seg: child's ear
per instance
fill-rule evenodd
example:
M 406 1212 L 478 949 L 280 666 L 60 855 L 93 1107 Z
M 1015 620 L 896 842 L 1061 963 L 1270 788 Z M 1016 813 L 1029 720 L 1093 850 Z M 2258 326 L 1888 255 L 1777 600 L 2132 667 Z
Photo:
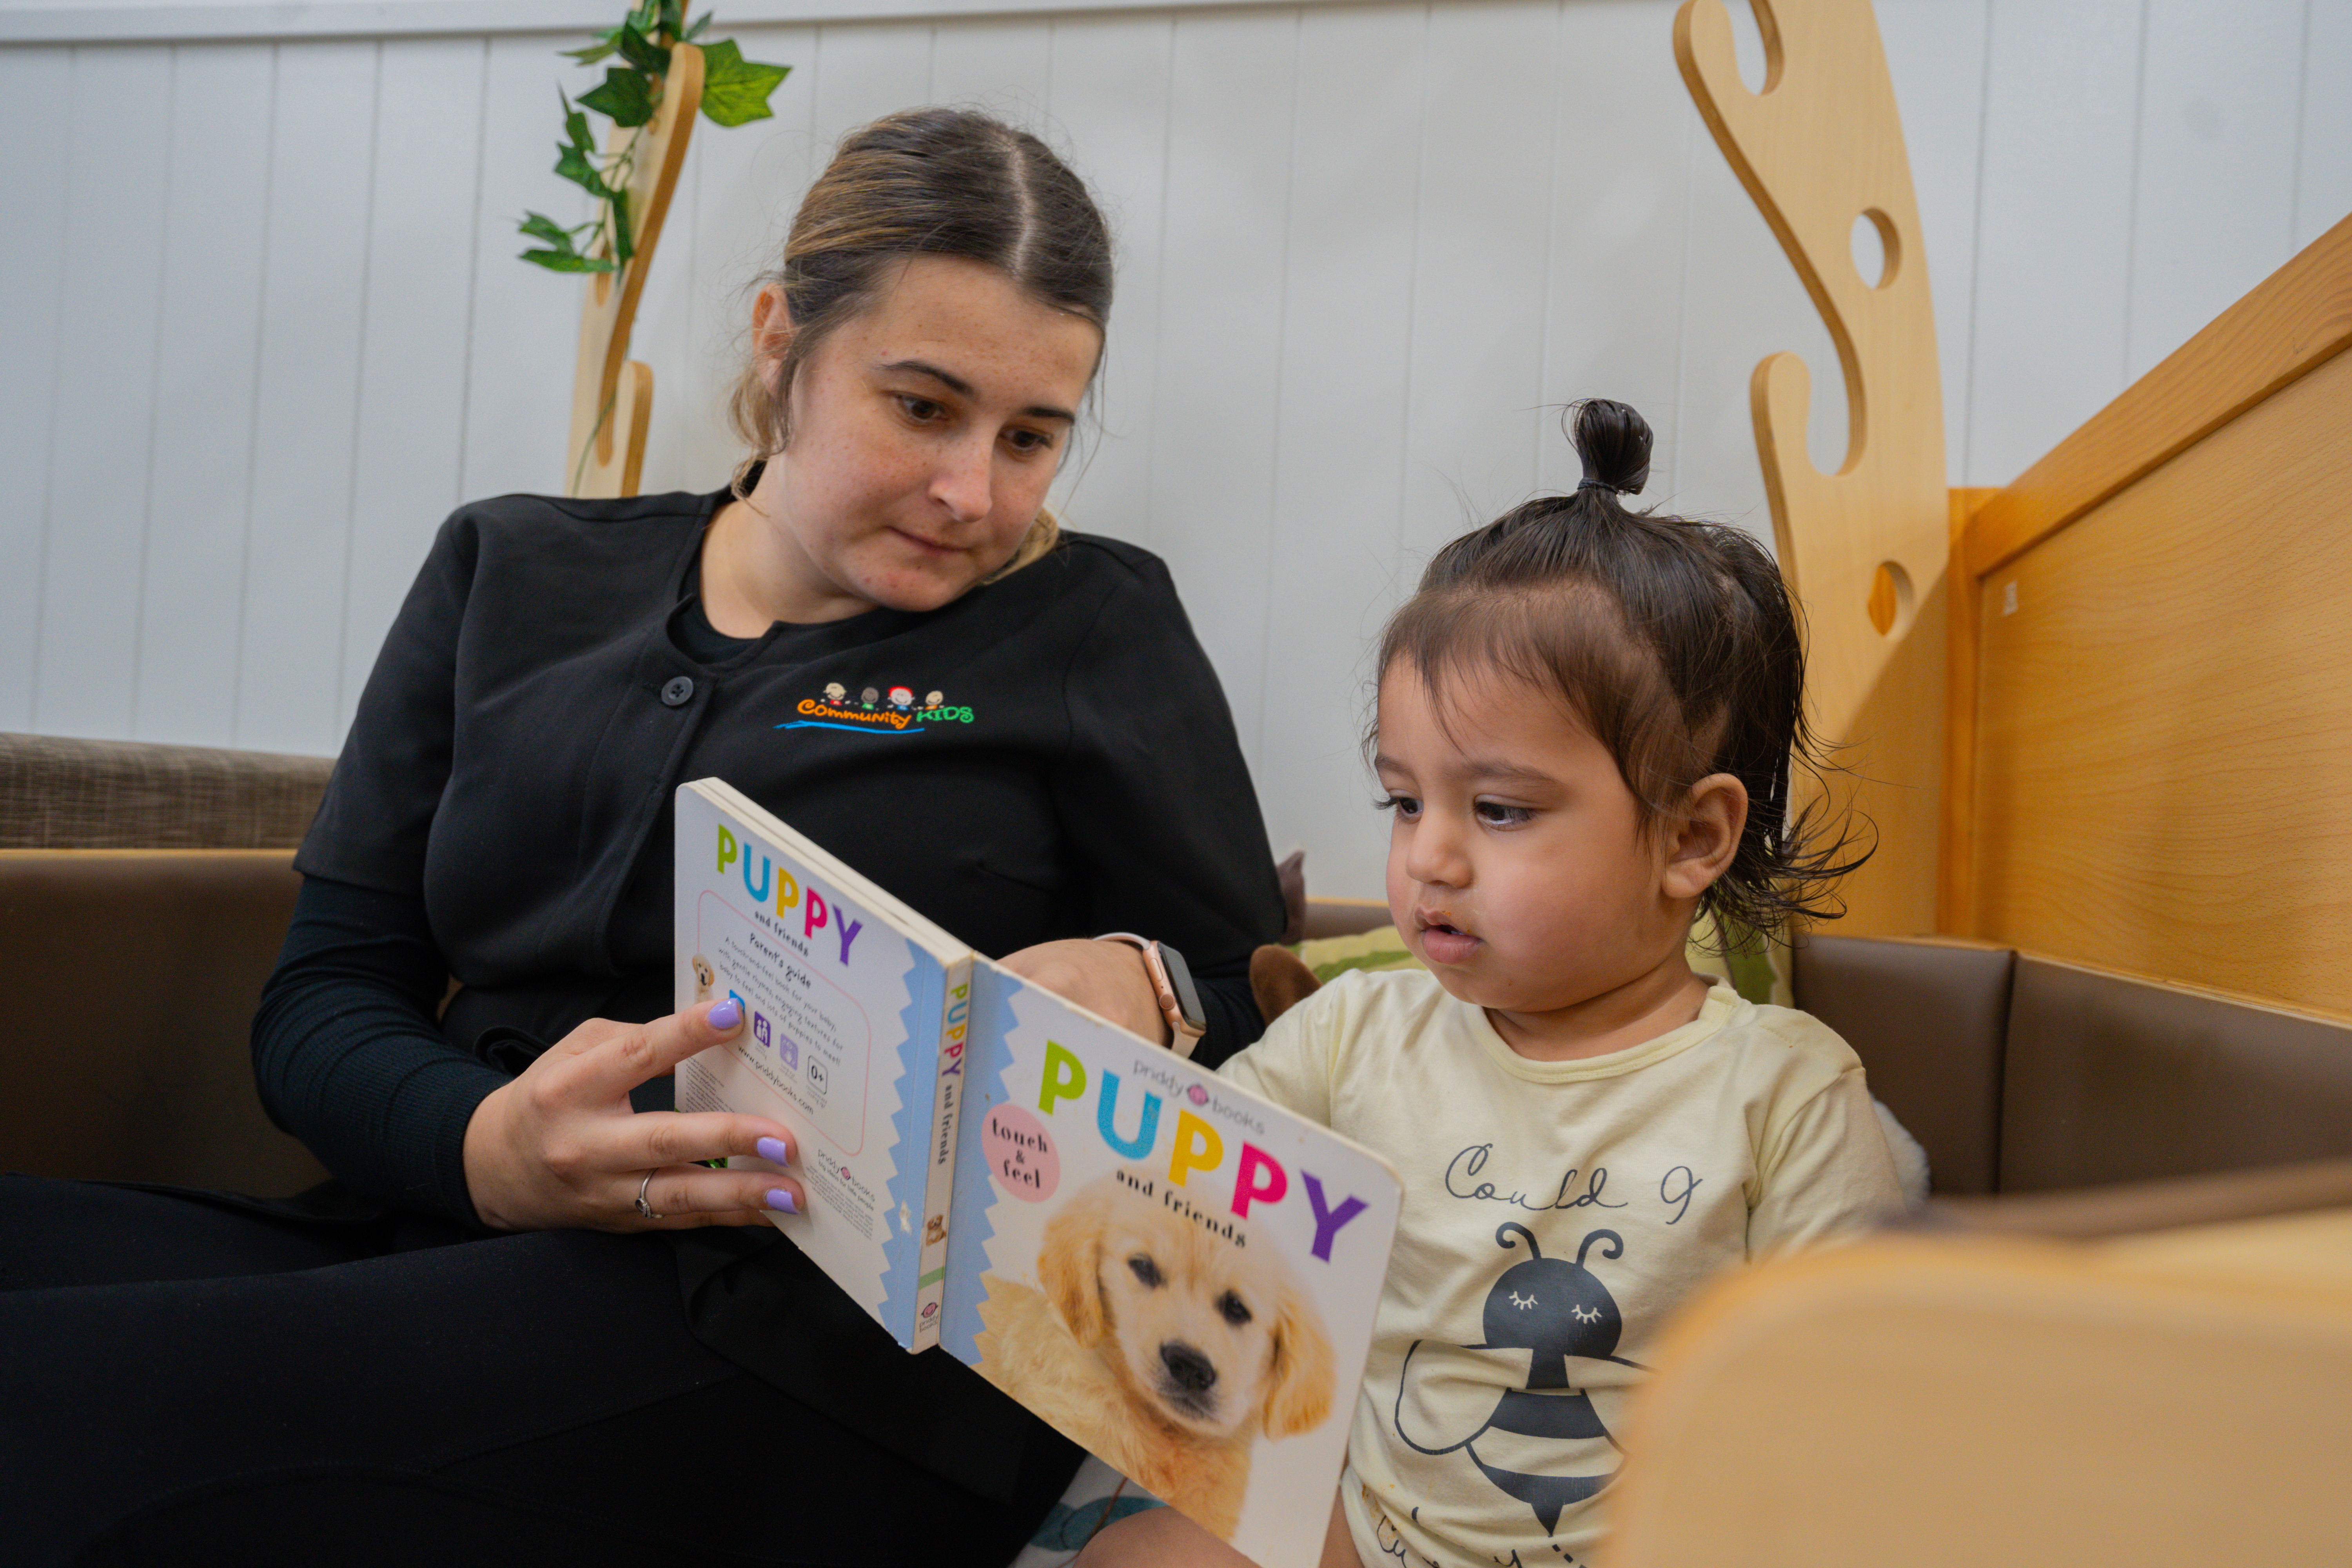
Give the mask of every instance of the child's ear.
M 1673 900 L 1696 899 L 1728 869 L 1742 837 L 1749 802 L 1744 784 L 1731 773 L 1713 773 L 1696 783 L 1685 798 L 1683 815 L 1669 829 L 1666 860 L 1663 871 L 1663 891 Z

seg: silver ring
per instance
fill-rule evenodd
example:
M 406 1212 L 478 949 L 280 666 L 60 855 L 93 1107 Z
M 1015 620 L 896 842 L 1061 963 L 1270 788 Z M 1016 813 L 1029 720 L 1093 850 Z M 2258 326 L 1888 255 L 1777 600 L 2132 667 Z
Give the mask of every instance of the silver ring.
M 664 1220 L 667 1216 L 654 1210 L 648 1202 L 646 1194 L 654 1171 L 648 1170 L 641 1181 L 639 1191 L 635 1200 L 635 1205 L 638 1213 L 646 1219 L 654 1221 Z

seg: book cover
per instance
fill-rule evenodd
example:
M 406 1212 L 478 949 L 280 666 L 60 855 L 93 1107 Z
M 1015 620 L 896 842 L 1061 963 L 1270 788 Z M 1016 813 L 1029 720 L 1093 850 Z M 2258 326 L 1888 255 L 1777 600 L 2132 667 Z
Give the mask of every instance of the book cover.
M 940 1068 L 961 1057 L 971 952 L 720 781 L 704 780 L 677 790 L 674 951 L 677 1007 L 732 994 L 741 1003 L 747 1024 L 734 1040 L 688 1059 L 676 1072 L 676 1101 L 680 1109 L 751 1110 L 781 1121 L 793 1131 L 807 1212 L 769 1217 L 904 1346 L 917 1350 L 937 1339 L 943 1236 L 925 1252 L 926 1216 L 942 1213 L 952 1175 L 953 1080 L 942 1085 Z
M 1398 1215 L 1399 1180 L 1380 1157 L 982 961 L 974 973 L 972 1040 L 950 1234 L 944 1348 L 1110 1465 L 1268 1568 L 1314 1564 L 1320 1552 Z
M 758 1110 L 793 1131 L 808 1213 L 768 1217 L 910 1351 L 938 1344 L 1127 1476 L 1269 1568 L 1312 1564 L 1319 1554 L 1401 1202 L 1397 1176 L 1379 1156 L 1024 980 L 980 955 L 718 780 L 677 792 L 677 1005 L 732 994 L 743 1002 L 747 1027 L 677 1069 L 680 1108 Z

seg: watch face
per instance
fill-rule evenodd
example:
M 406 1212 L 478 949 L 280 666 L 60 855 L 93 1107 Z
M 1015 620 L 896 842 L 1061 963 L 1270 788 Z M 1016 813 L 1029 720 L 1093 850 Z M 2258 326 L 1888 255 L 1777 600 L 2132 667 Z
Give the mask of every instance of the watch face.
M 1159 954 L 1177 1000 L 1178 1012 L 1190 1028 L 1196 1032 L 1205 1032 L 1205 1015 L 1187 963 L 1180 952 L 1162 942 L 1157 945 Z

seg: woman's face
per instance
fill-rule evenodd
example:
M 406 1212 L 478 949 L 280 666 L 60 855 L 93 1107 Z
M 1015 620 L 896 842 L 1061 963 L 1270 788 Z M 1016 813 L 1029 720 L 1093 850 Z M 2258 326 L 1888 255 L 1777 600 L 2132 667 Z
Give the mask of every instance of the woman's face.
M 958 258 L 917 256 L 902 266 L 870 309 L 835 330 L 801 365 L 791 390 L 791 438 L 752 497 L 773 524 L 769 578 L 779 618 L 802 622 L 838 618 L 877 606 L 924 612 L 951 602 L 1005 564 L 1041 510 L 1101 351 L 1102 334 L 1092 322 L 1039 302 L 994 268 Z M 782 325 L 773 293 L 755 308 L 755 331 L 772 333 Z

